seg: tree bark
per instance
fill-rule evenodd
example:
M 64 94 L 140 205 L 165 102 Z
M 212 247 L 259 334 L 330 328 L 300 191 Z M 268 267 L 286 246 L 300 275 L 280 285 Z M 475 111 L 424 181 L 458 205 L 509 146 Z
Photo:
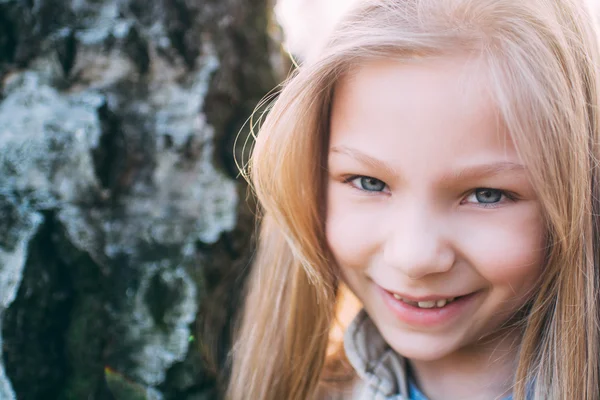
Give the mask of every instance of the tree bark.
M 220 398 L 233 313 L 239 306 L 240 292 L 252 254 L 253 211 L 246 201 L 246 186 L 239 178 L 232 153 L 242 156 L 242 147 L 233 148 L 234 139 L 260 98 L 276 84 L 274 47 L 268 33 L 269 0 L 0 0 L 0 291 L 2 361 L 0 365 L 0 399 L 211 399 Z

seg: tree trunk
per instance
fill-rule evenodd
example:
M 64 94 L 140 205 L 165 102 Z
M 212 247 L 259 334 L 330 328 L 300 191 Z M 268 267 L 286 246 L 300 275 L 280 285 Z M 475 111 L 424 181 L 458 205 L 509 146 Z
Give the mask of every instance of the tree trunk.
M 0 291 L 0 319 L 3 366 L 0 362 L 0 399 L 183 399 L 219 399 L 233 312 L 237 307 L 252 248 L 253 213 L 246 201 L 246 186 L 240 181 L 234 161 L 234 138 L 260 98 L 276 84 L 272 45 L 267 32 L 269 0 L 0 0 Z

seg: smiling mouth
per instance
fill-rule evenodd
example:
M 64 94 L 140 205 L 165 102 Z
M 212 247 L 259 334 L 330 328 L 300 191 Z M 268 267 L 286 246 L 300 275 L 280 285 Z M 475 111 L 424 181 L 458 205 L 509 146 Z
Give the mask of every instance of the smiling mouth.
M 415 301 L 404 298 L 399 295 L 393 292 L 392 294 L 394 298 L 412 306 L 425 309 L 438 308 L 442 308 L 463 296 L 447 298 L 447 299 L 430 300 L 426 301 Z

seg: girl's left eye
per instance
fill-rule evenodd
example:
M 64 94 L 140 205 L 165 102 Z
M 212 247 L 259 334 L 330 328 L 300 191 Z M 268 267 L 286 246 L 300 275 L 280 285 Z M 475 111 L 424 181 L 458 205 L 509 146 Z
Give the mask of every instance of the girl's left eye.
M 503 191 L 498 189 L 486 188 L 477 188 L 466 198 L 466 202 L 471 203 L 479 204 L 485 207 L 493 207 L 497 205 L 507 198 L 511 198 Z
M 346 182 L 350 183 L 356 188 L 363 191 L 370 192 L 382 192 L 386 188 L 386 184 L 382 181 L 372 177 L 364 176 L 354 176 L 347 179 Z

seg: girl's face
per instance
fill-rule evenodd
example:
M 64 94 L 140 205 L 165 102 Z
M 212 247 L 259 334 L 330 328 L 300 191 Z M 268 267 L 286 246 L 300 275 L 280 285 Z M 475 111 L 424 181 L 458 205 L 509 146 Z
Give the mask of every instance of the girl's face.
M 475 345 L 496 332 L 530 297 L 542 270 L 544 255 L 544 227 L 540 204 L 529 181 L 527 167 L 520 158 L 485 89 L 487 84 L 478 64 L 461 58 L 402 63 L 391 61 L 374 61 L 361 66 L 337 85 L 332 110 L 329 147 L 326 232 L 328 243 L 342 272 L 343 279 L 360 300 L 385 339 L 399 353 L 411 359 L 436 360 Z

